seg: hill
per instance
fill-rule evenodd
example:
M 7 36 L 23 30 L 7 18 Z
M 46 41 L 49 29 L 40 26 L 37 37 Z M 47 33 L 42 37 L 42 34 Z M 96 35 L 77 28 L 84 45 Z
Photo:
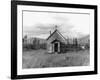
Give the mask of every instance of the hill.
M 90 35 L 86 35 L 88 36 L 85 36 L 81 38 L 78 39 L 78 43 L 81 44 L 89 44 L 90 40 Z

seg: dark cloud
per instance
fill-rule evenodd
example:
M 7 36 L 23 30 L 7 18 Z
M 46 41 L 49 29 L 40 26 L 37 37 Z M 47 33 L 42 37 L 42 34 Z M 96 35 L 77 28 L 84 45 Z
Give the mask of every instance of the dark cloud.
M 35 25 L 38 29 L 43 30 L 49 30 L 53 29 L 54 25 L 55 24 L 39 24 Z
M 31 35 L 32 33 L 35 37 L 36 36 L 44 34 L 49 34 L 50 30 L 53 30 L 53 25 L 49 24 L 45 24 L 45 25 L 40 23 L 38 24 L 37 24 L 33 26 L 32 25 L 29 29 L 28 27 L 23 30 L 23 33 L 26 34 Z
M 68 34 L 70 31 L 74 26 L 68 23 L 69 21 L 69 19 L 63 16 L 59 15 L 55 15 L 51 17 L 53 18 L 51 19 L 55 22 L 50 23 L 52 22 L 48 23 L 44 23 L 40 22 L 35 24 L 35 25 L 27 27 L 26 26 L 23 30 L 24 32 L 23 33 L 25 34 L 37 36 L 41 35 L 45 35 L 50 34 L 50 30 L 51 31 L 53 32 L 55 28 L 55 26 L 59 26 L 56 28 L 63 34 Z

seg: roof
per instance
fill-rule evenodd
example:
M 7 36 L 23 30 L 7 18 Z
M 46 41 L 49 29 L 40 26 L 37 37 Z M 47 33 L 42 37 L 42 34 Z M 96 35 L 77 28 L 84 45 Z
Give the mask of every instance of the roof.
M 50 43 L 59 42 L 61 42 L 59 40 L 55 39 L 55 40 Z
M 46 39 L 48 40 L 55 34 L 57 33 L 63 40 L 63 42 L 66 42 L 67 40 L 57 29 Z

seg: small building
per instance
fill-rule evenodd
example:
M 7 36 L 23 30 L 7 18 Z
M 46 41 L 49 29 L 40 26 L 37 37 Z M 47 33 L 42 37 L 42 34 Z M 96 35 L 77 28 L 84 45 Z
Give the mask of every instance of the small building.
M 50 34 L 47 39 L 35 38 L 37 37 L 33 38 L 35 37 L 27 38 L 27 37 L 26 35 L 23 39 L 23 48 L 32 49 L 36 50 L 39 49 L 43 49 L 49 52 L 50 53 L 66 53 L 68 51 L 73 51 L 80 50 L 81 46 L 82 45 L 78 44 L 78 42 L 77 38 L 68 38 L 67 36 L 67 39 L 61 34 L 57 28 L 51 33 L 50 31 Z M 55 27 L 57 27 L 56 25 Z M 83 50 L 83 47 L 82 48 Z
M 67 51 L 66 44 L 67 46 L 67 40 L 56 28 L 55 31 L 52 33 L 50 35 L 47 39 L 47 49 L 49 53 L 58 52 L 56 53 L 61 53 L 62 52 L 63 53 Z

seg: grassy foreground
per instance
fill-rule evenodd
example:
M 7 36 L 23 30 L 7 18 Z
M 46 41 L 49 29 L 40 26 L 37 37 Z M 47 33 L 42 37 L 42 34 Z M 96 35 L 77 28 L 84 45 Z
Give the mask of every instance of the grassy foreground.
M 23 69 L 30 68 L 38 68 L 53 67 L 60 67 L 75 66 L 88 66 L 89 64 L 89 59 L 90 61 L 89 57 L 90 58 L 89 54 L 89 50 L 84 50 L 75 52 L 74 50 L 74 52 L 70 52 L 58 54 L 57 53 L 53 54 L 48 53 L 44 50 L 31 50 L 29 51 L 23 51 L 22 62 L 23 63 L 22 66 Z

